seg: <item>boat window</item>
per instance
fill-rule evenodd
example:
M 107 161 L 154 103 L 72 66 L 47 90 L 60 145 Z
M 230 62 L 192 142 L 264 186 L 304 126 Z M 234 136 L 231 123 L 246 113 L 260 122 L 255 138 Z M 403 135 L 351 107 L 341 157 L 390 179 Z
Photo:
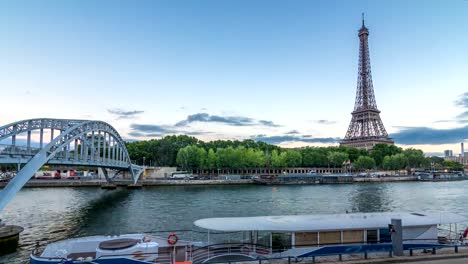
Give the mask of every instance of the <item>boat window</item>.
M 320 245 L 333 244 L 341 244 L 341 231 L 332 231 L 328 232 L 320 232 L 319 235 L 319 243 Z
M 391 232 L 390 234 L 389 229 L 381 229 L 379 230 L 380 236 L 380 242 L 383 243 L 387 242 L 391 242 Z
M 283 251 L 291 248 L 291 233 L 272 233 L 272 250 L 275 251 Z
M 345 230 L 347 231 L 343 231 L 343 242 L 344 244 L 349 243 L 362 243 L 364 240 L 364 231 L 362 230 Z
M 258 231 L 258 237 L 257 244 L 261 245 L 265 247 L 270 248 L 271 244 L 270 237 L 271 233 L 266 231 Z
M 296 233 L 295 234 L 295 246 L 298 247 L 311 246 L 315 246 L 319 243 L 318 242 L 317 232 L 298 232 Z
M 377 243 L 378 241 L 377 230 L 367 230 L 367 243 Z

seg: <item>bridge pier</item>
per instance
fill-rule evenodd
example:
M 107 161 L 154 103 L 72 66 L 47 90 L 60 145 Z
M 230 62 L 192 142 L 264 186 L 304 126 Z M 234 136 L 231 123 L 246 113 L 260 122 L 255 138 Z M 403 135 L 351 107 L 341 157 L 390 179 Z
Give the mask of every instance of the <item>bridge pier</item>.
M 6 225 L 2 224 L 0 219 L 0 256 L 5 255 L 5 254 L 15 252 L 18 245 L 19 237 L 19 233 L 20 233 L 24 230 L 23 227 L 14 225 Z

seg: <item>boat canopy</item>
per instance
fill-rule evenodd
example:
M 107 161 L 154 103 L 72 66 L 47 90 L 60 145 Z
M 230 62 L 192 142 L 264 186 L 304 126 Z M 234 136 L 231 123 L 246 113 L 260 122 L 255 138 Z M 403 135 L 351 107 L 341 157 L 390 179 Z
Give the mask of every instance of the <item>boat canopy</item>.
M 195 226 L 205 229 L 228 232 L 231 231 L 312 231 L 347 230 L 366 229 L 387 228 L 392 219 L 401 219 L 403 227 L 420 226 L 426 226 L 444 224 L 450 224 L 464 222 L 468 222 L 468 217 L 462 215 L 451 213 L 429 213 L 395 212 L 380 212 L 378 213 L 353 213 L 341 214 L 319 215 L 299 215 L 277 216 L 239 217 L 215 218 L 207 218 L 198 220 L 194 222 Z

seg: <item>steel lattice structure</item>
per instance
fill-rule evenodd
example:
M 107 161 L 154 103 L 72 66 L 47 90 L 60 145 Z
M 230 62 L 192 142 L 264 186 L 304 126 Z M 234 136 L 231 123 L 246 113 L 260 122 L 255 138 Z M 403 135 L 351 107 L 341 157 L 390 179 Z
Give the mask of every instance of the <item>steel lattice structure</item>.
M 82 120 L 54 119 L 42 118 L 19 121 L 0 127 L 0 141 L 11 139 L 11 145 L 0 145 L 0 164 L 13 164 L 18 163 L 25 164 L 15 176 L 0 193 L 0 212 L 14 196 L 35 173 L 45 164 L 101 167 L 107 182 L 112 180 L 107 174 L 107 169 L 113 169 L 117 174 L 122 171 L 129 171 L 136 184 L 144 168 L 132 164 L 124 142 L 117 131 L 110 125 L 102 121 Z M 33 133 L 39 137 L 39 147 L 31 147 L 31 138 Z M 26 135 L 26 146 L 18 146 L 17 137 Z M 50 133 L 50 141 L 44 145 L 44 132 Z M 54 134 L 57 130 L 60 133 Z
M 372 149 L 375 144 L 380 143 L 394 144 L 393 140 L 388 136 L 380 116 L 380 111 L 378 110 L 374 94 L 373 84 L 372 80 L 368 41 L 369 32 L 365 25 L 363 16 L 362 25 L 358 34 L 360 40 L 359 61 L 359 68 L 355 105 L 351 121 L 344 139 L 340 143 L 340 145 L 350 146 L 359 148 Z

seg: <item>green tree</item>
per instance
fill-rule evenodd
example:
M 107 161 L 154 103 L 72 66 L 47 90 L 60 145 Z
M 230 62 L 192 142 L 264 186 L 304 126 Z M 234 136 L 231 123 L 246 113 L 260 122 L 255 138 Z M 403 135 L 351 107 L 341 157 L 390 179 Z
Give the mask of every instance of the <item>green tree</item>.
M 206 158 L 206 151 L 202 148 L 199 147 L 195 145 L 190 145 L 192 146 L 187 146 L 183 148 L 178 151 L 176 160 L 178 165 L 182 168 L 186 170 L 192 170 L 196 168 L 201 168 Z
M 213 149 L 210 148 L 207 153 L 207 156 L 205 162 L 205 167 L 208 169 L 216 169 L 217 167 L 218 162 L 218 158 L 216 154 Z
M 326 167 L 328 164 L 327 150 L 324 148 L 315 148 L 308 147 L 301 149 L 302 161 L 302 166 L 307 167 Z
M 277 150 L 273 150 L 272 154 L 271 155 L 271 161 L 272 167 L 277 168 L 285 167 L 284 161 L 285 160 L 281 158 L 280 155 Z
M 406 167 L 407 165 L 407 159 L 403 153 L 398 153 L 400 154 L 397 154 L 389 156 L 385 156 L 383 160 L 383 167 L 388 170 L 400 170 Z
M 371 169 L 375 167 L 376 166 L 375 161 L 372 157 L 364 156 L 359 156 L 359 157 L 354 163 L 354 167 L 359 170 L 366 169 Z
M 425 159 L 423 151 L 421 150 L 410 148 L 405 150 L 404 149 L 403 153 L 407 159 L 408 167 L 413 168 L 420 168 L 424 162 L 424 158 Z
M 390 156 L 401 153 L 402 149 L 394 145 L 384 144 L 385 143 L 381 143 L 375 145 L 370 153 L 370 156 L 373 157 L 378 167 L 382 167 L 383 160 L 385 156 Z
M 249 149 L 245 149 L 244 154 L 245 164 L 247 168 L 252 168 L 265 167 L 265 155 L 263 151 L 261 150 Z
M 302 165 L 302 157 L 300 152 L 296 150 L 289 150 L 282 152 L 280 156 L 281 156 L 282 162 L 283 163 L 285 167 L 298 167 Z
M 444 168 L 450 171 L 462 171 L 464 170 L 464 166 L 460 163 L 455 161 L 449 160 L 444 160 L 443 162 Z
M 335 167 L 339 166 L 340 168 L 347 159 L 348 161 L 348 154 L 343 152 L 333 151 L 328 154 L 328 159 L 329 163 Z
M 196 154 L 196 163 L 195 168 L 207 168 L 206 166 L 207 154 L 206 150 L 204 148 L 196 146 L 197 150 L 196 148 L 197 153 Z
M 427 168 L 432 169 L 439 170 L 443 168 L 444 166 L 444 159 L 439 157 L 433 156 L 432 157 L 426 158 L 424 163 L 425 163 Z

